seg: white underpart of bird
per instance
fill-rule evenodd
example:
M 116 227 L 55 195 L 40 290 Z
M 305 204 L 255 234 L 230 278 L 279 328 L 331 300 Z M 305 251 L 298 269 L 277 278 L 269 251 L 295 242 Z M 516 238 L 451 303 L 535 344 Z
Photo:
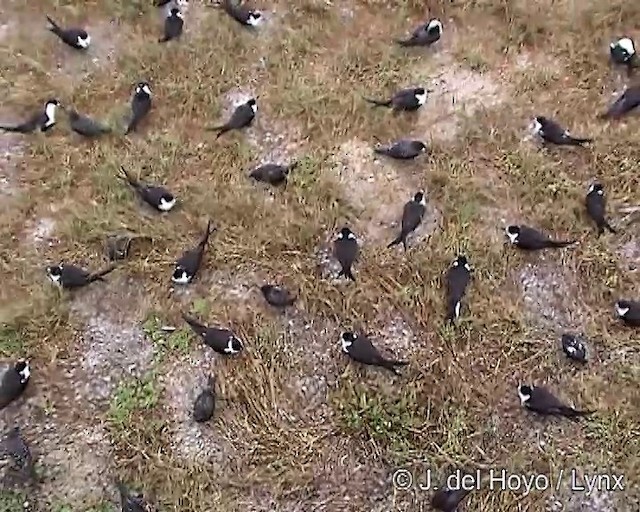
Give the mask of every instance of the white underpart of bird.
M 423 194 L 422 198 L 419 203 L 420 205 L 421 203 L 421 205 L 426 207 L 426 196 Z
M 176 203 L 176 199 L 174 198 L 168 202 L 165 198 L 161 198 L 160 200 L 159 209 L 166 212 L 170 210 L 174 207 Z
M 459 301 L 457 301 L 454 309 L 455 317 L 458 318 L 460 317 L 461 302 Z
M 625 308 L 620 306 L 620 304 L 616 303 L 615 308 L 618 315 L 618 316 L 623 317 L 627 314 L 630 308 L 628 307 Z
M 91 42 L 91 37 L 88 33 L 86 39 L 79 36 L 78 36 L 77 40 L 77 44 L 81 47 L 86 49 L 90 46 Z
M 255 103 L 251 105 L 251 108 L 254 114 L 256 114 L 258 109 L 257 103 Z
M 518 387 L 518 394 L 522 405 L 523 405 L 530 399 L 530 395 L 526 395 L 521 392 L 520 387 Z
M 569 347 L 566 347 L 567 352 L 573 355 L 576 353 L 576 348 L 572 346 L 567 346 Z
M 142 92 L 143 90 L 147 95 L 151 96 L 151 91 L 148 85 L 144 85 L 142 88 Z
M 511 243 L 513 244 L 516 242 L 518 237 L 518 233 L 512 233 L 507 230 L 506 233 Z
M 633 56 L 636 53 L 633 41 L 629 38 L 624 37 L 626 38 L 622 38 L 615 44 L 610 44 L 613 49 L 616 45 L 623 49 L 629 56 Z
M 184 19 L 184 17 L 182 12 L 178 11 L 176 14 L 177 17 L 181 19 Z
M 425 93 L 421 94 L 416 94 L 415 97 L 419 105 L 424 105 L 426 101 L 427 97 L 426 91 Z
M 50 126 L 56 123 L 55 119 L 57 107 L 57 105 L 53 103 L 48 103 L 45 108 L 45 113 L 48 119 L 47 120 L 45 124 L 45 128 L 46 127 Z
M 471 266 L 467 263 L 466 262 L 464 266 L 465 268 L 468 272 L 469 272 L 473 271 L 472 270 Z
M 348 350 L 349 348 L 352 344 L 352 342 L 345 339 L 343 335 L 342 337 L 341 335 L 340 340 L 343 352 L 348 353 Z

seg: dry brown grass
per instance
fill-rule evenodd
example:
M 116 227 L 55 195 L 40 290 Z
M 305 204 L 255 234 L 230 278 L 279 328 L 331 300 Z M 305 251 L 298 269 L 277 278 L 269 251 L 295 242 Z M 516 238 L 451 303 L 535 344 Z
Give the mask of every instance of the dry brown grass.
M 43 3 L 1 0 L 2 120 L 17 117 L 52 95 L 80 110 L 117 124 L 137 80 L 150 80 L 156 107 L 140 134 L 85 143 L 61 124 L 45 137 L 0 136 L 1 167 L 1 353 L 6 359 L 26 354 L 32 360 L 33 379 L 26 403 L 3 412 L 3 423 L 20 422 L 38 457 L 45 483 L 29 500 L 36 511 L 114 510 L 114 475 L 151 493 L 164 510 L 215 511 L 426 510 L 430 492 L 395 492 L 389 480 L 394 468 L 505 467 L 514 472 L 555 474 L 560 468 L 625 473 L 629 489 L 623 493 L 545 493 L 479 492 L 470 497 L 466 510 L 638 510 L 638 417 L 639 335 L 612 320 L 612 301 L 621 296 L 639 296 L 637 218 L 621 210 L 639 203 L 637 118 L 613 125 L 595 120 L 621 82 L 605 59 L 608 40 L 640 25 L 640 5 L 622 0 L 525 2 L 521 0 L 429 1 L 426 10 L 444 20 L 445 36 L 435 51 L 403 51 L 389 44 L 425 18 L 424 2 L 334 1 L 265 2 L 270 23 L 253 36 L 215 10 L 192 0 L 182 42 L 162 46 L 154 43 L 162 25 L 151 2 L 69 2 L 49 13 L 65 23 L 87 23 L 95 38 L 90 57 L 74 55 L 45 31 Z M 152 238 L 104 283 L 74 294 L 58 294 L 46 283 L 43 266 L 63 258 L 95 269 L 103 267 L 102 244 L 107 234 L 126 229 Z M 520 409 L 514 387 L 523 380 L 547 384 L 569 399 L 600 412 L 582 424 L 536 421 Z M 412 362 L 402 378 L 349 365 L 339 350 L 338 333 L 353 325 L 366 327 L 382 347 Z M 458 251 L 465 250 L 476 270 L 463 323 L 454 331 L 443 326 L 442 273 Z M 189 309 L 208 322 L 231 326 L 248 344 L 243 358 L 224 362 L 205 351 L 180 322 L 180 309 Z M 321 252 L 337 227 L 348 221 L 364 240 L 355 286 L 334 282 Z M 575 249 L 527 257 L 504 247 L 501 229 L 516 220 L 581 240 Z M 184 201 L 177 210 L 163 217 L 141 208 L 115 176 L 120 165 L 167 185 Z M 542 151 L 524 136 L 531 116 L 552 114 L 574 131 L 595 136 L 593 148 Z M 208 217 L 217 225 L 204 269 L 188 291 L 172 291 L 168 283 L 173 259 L 198 237 Z M 430 222 L 408 253 L 386 249 L 403 203 L 420 187 L 428 191 Z M 363 103 L 360 95 L 381 95 L 416 83 L 437 90 L 419 116 L 394 116 Z M 201 128 L 219 121 L 236 97 L 257 92 L 261 108 L 255 128 L 216 141 Z M 582 211 L 583 194 L 593 176 L 604 182 L 621 235 L 596 238 Z M 415 164 L 376 163 L 366 147 L 406 135 L 431 141 L 431 154 Z M 288 188 L 272 193 L 247 181 L 248 169 L 264 159 L 303 159 Z M 213 423 L 199 428 L 189 421 L 190 403 L 209 373 L 216 373 L 221 400 Z M 253 285 L 275 279 L 300 292 L 300 304 L 284 317 L 264 306 Z M 561 331 L 584 331 L 595 357 L 584 370 L 569 364 L 558 350 Z M 3 493 L 0 510 L 14 510 L 21 497 Z

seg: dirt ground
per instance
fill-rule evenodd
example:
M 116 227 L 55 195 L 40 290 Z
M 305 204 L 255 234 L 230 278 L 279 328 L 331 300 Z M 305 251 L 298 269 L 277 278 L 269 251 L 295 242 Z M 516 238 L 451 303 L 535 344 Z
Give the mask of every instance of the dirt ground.
M 1 122 L 17 121 L 52 97 L 119 129 L 135 83 L 147 79 L 155 96 L 153 111 L 138 133 L 87 142 L 69 130 L 63 111 L 57 126 L 45 135 L 0 135 L 0 260 L 4 284 L 0 291 L 0 358 L 3 365 L 28 356 L 33 375 L 26 396 L 0 413 L 0 433 L 19 424 L 36 460 L 39 481 L 30 486 L 9 484 L 0 459 L 0 511 L 99 512 L 118 510 L 116 477 L 145 493 L 163 510 L 198 512 L 428 511 L 432 490 L 394 488 L 393 475 L 399 467 L 440 479 L 455 468 L 506 469 L 511 474 L 565 476 L 559 486 L 544 490 L 481 490 L 468 496 L 466 511 L 633 512 L 639 510 L 640 413 L 638 333 L 614 320 L 613 302 L 621 297 L 640 299 L 640 198 L 638 116 L 610 124 L 595 117 L 632 80 L 608 65 L 608 42 L 640 27 L 640 4 L 621 0 L 459 1 L 301 0 L 297 2 L 256 1 L 266 20 L 256 31 L 246 30 L 209 4 L 192 0 L 185 12 L 185 32 L 180 42 L 158 45 L 163 13 L 148 1 L 59 2 L 0 0 Z M 102 282 L 73 293 L 58 293 L 46 279 L 44 266 L 64 259 L 95 271 L 108 265 L 102 249 L 106 236 L 120 231 L 138 234 L 130 257 Z M 516 389 L 521 382 L 545 384 L 569 402 L 599 412 L 584 422 L 541 421 L 521 410 Z M 401 376 L 349 364 L 339 347 L 342 330 L 364 329 L 384 352 L 411 362 Z M 462 251 L 476 270 L 456 329 L 444 325 L 443 272 Z M 518 221 L 580 242 L 569 249 L 524 256 L 505 245 L 504 227 Z M 163 216 L 143 207 L 116 177 L 120 165 L 175 192 L 180 206 Z M 209 218 L 216 226 L 202 272 L 188 289 L 172 289 L 169 278 L 175 258 L 198 239 Z M 244 354 L 224 360 L 201 343 L 180 320 L 184 310 L 210 324 L 230 328 L 246 343 Z M 526 130 L 535 115 L 553 116 L 574 133 L 592 136 L 596 141 L 587 148 L 542 149 Z M 362 256 L 355 266 L 356 284 L 340 280 L 329 248 L 336 231 L 347 223 L 360 238 Z M 433 91 L 416 115 L 396 115 L 363 102 L 362 97 L 383 97 L 400 88 L 421 85 Z M 584 193 L 596 177 L 606 187 L 610 217 L 620 233 L 598 237 L 583 211 Z M 396 236 L 403 205 L 419 190 L 425 191 L 428 212 L 406 251 L 385 246 Z M 257 95 L 259 110 L 254 127 L 217 139 L 203 128 L 221 121 L 238 102 Z M 402 49 L 391 44 L 431 16 L 443 20 L 444 38 L 430 49 Z M 300 161 L 286 188 L 274 190 L 251 183 L 247 173 L 260 162 L 286 163 Z M 423 139 L 430 150 L 412 163 L 398 163 L 373 154 L 372 146 L 400 138 Z M 94 41 L 85 55 L 66 47 L 46 29 L 46 13 L 62 24 L 86 26 Z M 568 476 L 573 468 L 580 474 L 624 474 L 626 490 L 572 491 Z M 283 314 L 266 306 L 257 287 L 265 282 L 283 283 L 300 297 L 292 309 Z M 216 416 L 204 425 L 192 421 L 193 401 L 213 374 L 217 393 Z M 591 358 L 585 367 L 570 363 L 559 348 L 562 332 L 585 333 Z

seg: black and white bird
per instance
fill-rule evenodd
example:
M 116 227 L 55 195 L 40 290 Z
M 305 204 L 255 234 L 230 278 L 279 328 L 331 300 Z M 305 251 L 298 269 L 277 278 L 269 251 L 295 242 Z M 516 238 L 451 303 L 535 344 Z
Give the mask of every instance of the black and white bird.
M 208 221 L 205 232 L 198 244 L 195 248 L 185 251 L 181 257 L 176 261 L 173 273 L 171 279 L 175 284 L 185 285 L 190 283 L 197 274 L 201 266 L 205 250 L 207 246 L 210 234 L 216 229 L 212 227 L 211 221 Z
M 4 372 L 0 381 L 0 411 L 20 397 L 25 390 L 29 382 L 31 374 L 29 363 L 25 360 L 19 360 L 11 367 Z
M 506 234 L 509 239 L 510 243 L 523 250 L 529 251 L 540 250 L 548 248 L 562 248 L 574 244 L 576 240 L 568 241 L 560 241 L 552 240 L 542 233 L 530 227 L 523 225 L 511 225 L 506 228 Z
M 96 121 L 84 115 L 79 113 L 74 109 L 67 109 L 67 113 L 70 127 L 76 133 L 88 138 L 95 138 L 110 132 L 112 131 L 110 127 Z
M 607 111 L 599 116 L 600 118 L 609 119 L 619 119 L 635 110 L 640 104 L 640 85 L 635 85 L 627 88 L 615 101 L 609 108 Z
M 196 398 L 193 409 L 193 417 L 196 422 L 200 423 L 208 421 L 213 417 L 215 409 L 215 380 L 213 376 L 208 376 L 207 385 Z
M 129 175 L 123 166 L 121 166 L 122 175 L 119 177 L 128 183 L 142 200 L 160 212 L 169 212 L 175 205 L 177 200 L 175 196 L 164 187 L 146 184 L 140 182 Z
M 202 338 L 205 344 L 219 354 L 226 356 L 237 354 L 241 352 L 244 347 L 242 342 L 231 330 L 206 326 L 182 312 L 183 319 L 188 323 L 192 330 Z
M 252 98 L 237 106 L 228 121 L 224 124 L 220 126 L 209 128 L 206 130 L 218 132 L 216 139 L 223 135 L 225 133 L 232 130 L 239 130 L 251 125 L 254 119 L 258 109 L 256 98 Z
M 91 273 L 84 269 L 72 264 L 60 263 L 59 265 L 47 266 L 46 272 L 50 280 L 60 288 L 69 290 L 83 287 L 96 281 L 105 281 L 104 276 L 115 270 L 115 266 L 110 267 L 97 273 Z
M 431 500 L 431 505 L 433 508 L 442 512 L 455 512 L 460 504 L 471 491 L 464 489 L 450 489 L 446 487 L 436 491 Z
M 356 236 L 349 228 L 345 226 L 339 232 L 334 242 L 333 251 L 334 256 L 341 266 L 341 269 L 338 274 L 338 277 L 344 276 L 346 278 L 355 281 L 355 278 L 352 272 L 352 267 L 358 256 L 359 252 L 359 248 Z
M 241 4 L 241 0 L 221 0 L 221 6 L 228 15 L 236 21 L 246 27 L 256 27 L 260 25 L 264 18 L 261 12 L 249 8 Z
M 598 235 L 604 234 L 605 229 L 615 234 L 616 230 L 612 227 L 606 219 L 606 201 L 603 185 L 595 181 L 589 188 L 585 200 L 586 209 L 589 216 L 595 223 L 598 229 Z
M 425 46 L 430 46 L 441 38 L 443 31 L 443 26 L 440 20 L 434 18 L 425 23 L 424 23 L 415 29 L 409 38 L 404 40 L 396 40 L 397 44 L 404 47 Z
M 394 111 L 416 111 L 425 104 L 427 97 L 427 90 L 421 86 L 417 88 L 413 88 L 403 89 L 395 93 L 391 98 L 383 100 L 364 98 L 364 100 L 375 105 L 390 108 Z
M 276 308 L 283 309 L 293 305 L 298 298 L 285 288 L 280 286 L 269 284 L 264 285 L 260 286 L 260 290 L 267 303 Z
M 399 234 L 393 241 L 388 244 L 387 248 L 390 248 L 401 243 L 405 251 L 407 250 L 407 237 L 416 230 L 421 223 L 426 210 L 426 198 L 423 191 L 417 191 L 411 200 L 404 205 L 401 223 L 401 229 Z
M 148 114 L 152 105 L 152 93 L 149 84 L 146 82 L 139 82 L 136 86 L 131 101 L 131 106 L 132 114 L 126 129 L 125 134 L 128 134 L 135 131 L 140 123 Z
M 636 51 L 634 41 L 628 37 L 623 37 L 618 40 L 610 44 L 610 58 L 615 64 L 627 66 L 630 70 L 633 67 L 636 59 Z
M 56 116 L 57 108 L 60 107 L 60 103 L 57 99 L 51 98 L 45 104 L 43 110 L 33 115 L 28 119 L 21 123 L 16 125 L 10 125 L 0 124 L 0 129 L 8 132 L 25 133 L 31 133 L 35 131 L 46 132 L 56 125 Z
M 595 410 L 578 410 L 561 402 L 558 398 L 545 388 L 540 386 L 526 385 L 520 385 L 518 388 L 518 393 L 522 406 L 531 411 L 542 415 L 557 416 L 563 416 L 575 420 L 583 416 L 593 414 Z
M 11 469 L 21 476 L 30 478 L 36 476 L 34 469 L 34 461 L 30 450 L 23 436 L 19 427 L 17 425 L 8 432 L 0 442 L 0 455 L 10 457 L 10 465 Z
M 150 508 L 149 504 L 146 501 L 142 493 L 133 494 L 121 481 L 117 480 L 116 485 L 119 491 L 121 500 L 121 508 L 122 512 L 149 512 Z
M 594 140 L 590 138 L 578 138 L 574 137 L 565 129 L 553 120 L 543 116 L 536 116 L 532 122 L 531 127 L 534 135 L 541 137 L 543 141 L 557 145 L 562 145 L 581 146 Z
M 561 343 L 563 351 L 568 358 L 583 363 L 587 361 L 587 350 L 586 343 L 581 336 L 568 333 L 563 333 L 561 336 Z
M 640 327 L 640 301 L 622 300 L 618 300 L 615 304 L 615 310 L 617 315 L 627 326 Z
M 179 8 L 173 6 L 169 11 L 165 19 L 164 28 L 164 36 L 158 40 L 162 43 L 179 38 L 183 31 L 184 22 L 183 15 Z
M 453 324 L 460 316 L 461 308 L 461 302 L 471 278 L 472 269 L 465 255 L 458 255 L 451 265 L 447 273 L 447 314 L 446 319 Z
M 427 147 L 425 143 L 421 141 L 415 140 L 400 139 L 387 146 L 378 146 L 374 147 L 374 153 L 387 156 L 394 159 L 401 160 L 408 160 L 413 159 L 427 151 Z
M 347 354 L 351 359 L 365 365 L 376 366 L 384 368 L 397 375 L 401 375 L 397 368 L 399 366 L 406 366 L 409 362 L 385 358 L 365 335 L 348 331 L 341 334 L 340 340 L 343 352 Z
M 249 176 L 253 179 L 259 182 L 267 183 L 274 186 L 286 184 L 290 171 L 294 169 L 299 165 L 298 162 L 293 162 L 288 165 L 282 165 L 271 163 L 261 165 L 250 172 Z
M 86 30 L 78 28 L 69 28 L 67 29 L 61 28 L 50 16 L 45 16 L 50 24 L 49 30 L 59 37 L 64 43 L 73 48 L 79 50 L 85 50 L 90 46 L 91 38 Z

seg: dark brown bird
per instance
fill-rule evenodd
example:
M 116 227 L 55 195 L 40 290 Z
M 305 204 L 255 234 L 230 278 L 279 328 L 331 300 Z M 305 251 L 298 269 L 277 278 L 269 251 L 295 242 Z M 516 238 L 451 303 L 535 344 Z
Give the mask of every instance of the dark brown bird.
M 615 235 L 616 231 L 606 220 L 606 199 L 604 193 L 604 189 L 601 184 L 596 182 L 589 187 L 585 200 L 586 209 L 589 216 L 595 223 L 598 229 L 598 236 L 602 235 L 606 229 Z
M 0 411 L 6 407 L 21 396 L 25 390 L 29 382 L 31 373 L 28 361 L 21 360 L 5 371 L 0 382 Z
M 289 165 L 281 165 L 270 163 L 262 165 L 253 170 L 249 175 L 250 177 L 259 182 L 267 183 L 274 186 L 278 186 L 286 183 L 290 172 L 298 166 L 298 162 L 294 162 Z
M 406 366 L 409 362 L 390 359 L 384 357 L 372 343 L 367 336 L 348 331 L 341 334 L 341 344 L 343 352 L 347 354 L 351 359 L 365 365 L 382 367 L 399 376 L 400 374 L 397 368 L 399 366 Z
M 208 421 L 213 417 L 215 409 L 215 379 L 212 375 L 208 377 L 207 386 L 201 392 L 195 400 L 193 414 L 194 420 L 199 423 Z
M 267 302 L 272 306 L 278 308 L 285 308 L 294 304 L 297 298 L 297 297 L 293 295 L 287 290 L 285 288 L 270 284 L 265 284 L 260 287 L 262 294 Z
M 471 491 L 463 489 L 456 489 L 454 490 L 446 488 L 448 489 L 441 489 L 436 492 L 432 498 L 431 503 L 433 508 L 442 512 L 455 512 L 460 504 Z
M 527 409 L 541 415 L 559 416 L 563 416 L 575 421 L 581 417 L 593 414 L 595 410 L 585 411 L 578 410 L 573 407 L 567 405 L 562 402 L 546 388 L 539 386 L 521 385 L 518 389 L 518 393 L 522 405 Z
M 210 235 L 215 229 L 209 220 L 208 222 L 205 233 L 196 247 L 192 249 L 185 251 L 181 257 L 176 261 L 174 270 L 171 278 L 174 283 L 184 285 L 189 284 L 197 274 L 201 266 L 205 250 L 207 246 Z
M 240 339 L 230 330 L 205 326 L 182 312 L 183 319 L 189 324 L 193 331 L 201 337 L 205 344 L 221 355 L 227 356 L 237 354 L 243 350 L 243 345 Z
M 36 477 L 33 458 L 30 450 L 26 442 L 21 433 L 20 429 L 17 425 L 7 433 L 5 437 L 0 443 L 0 455 L 5 456 L 10 458 L 11 469 L 21 478 L 32 478 Z

